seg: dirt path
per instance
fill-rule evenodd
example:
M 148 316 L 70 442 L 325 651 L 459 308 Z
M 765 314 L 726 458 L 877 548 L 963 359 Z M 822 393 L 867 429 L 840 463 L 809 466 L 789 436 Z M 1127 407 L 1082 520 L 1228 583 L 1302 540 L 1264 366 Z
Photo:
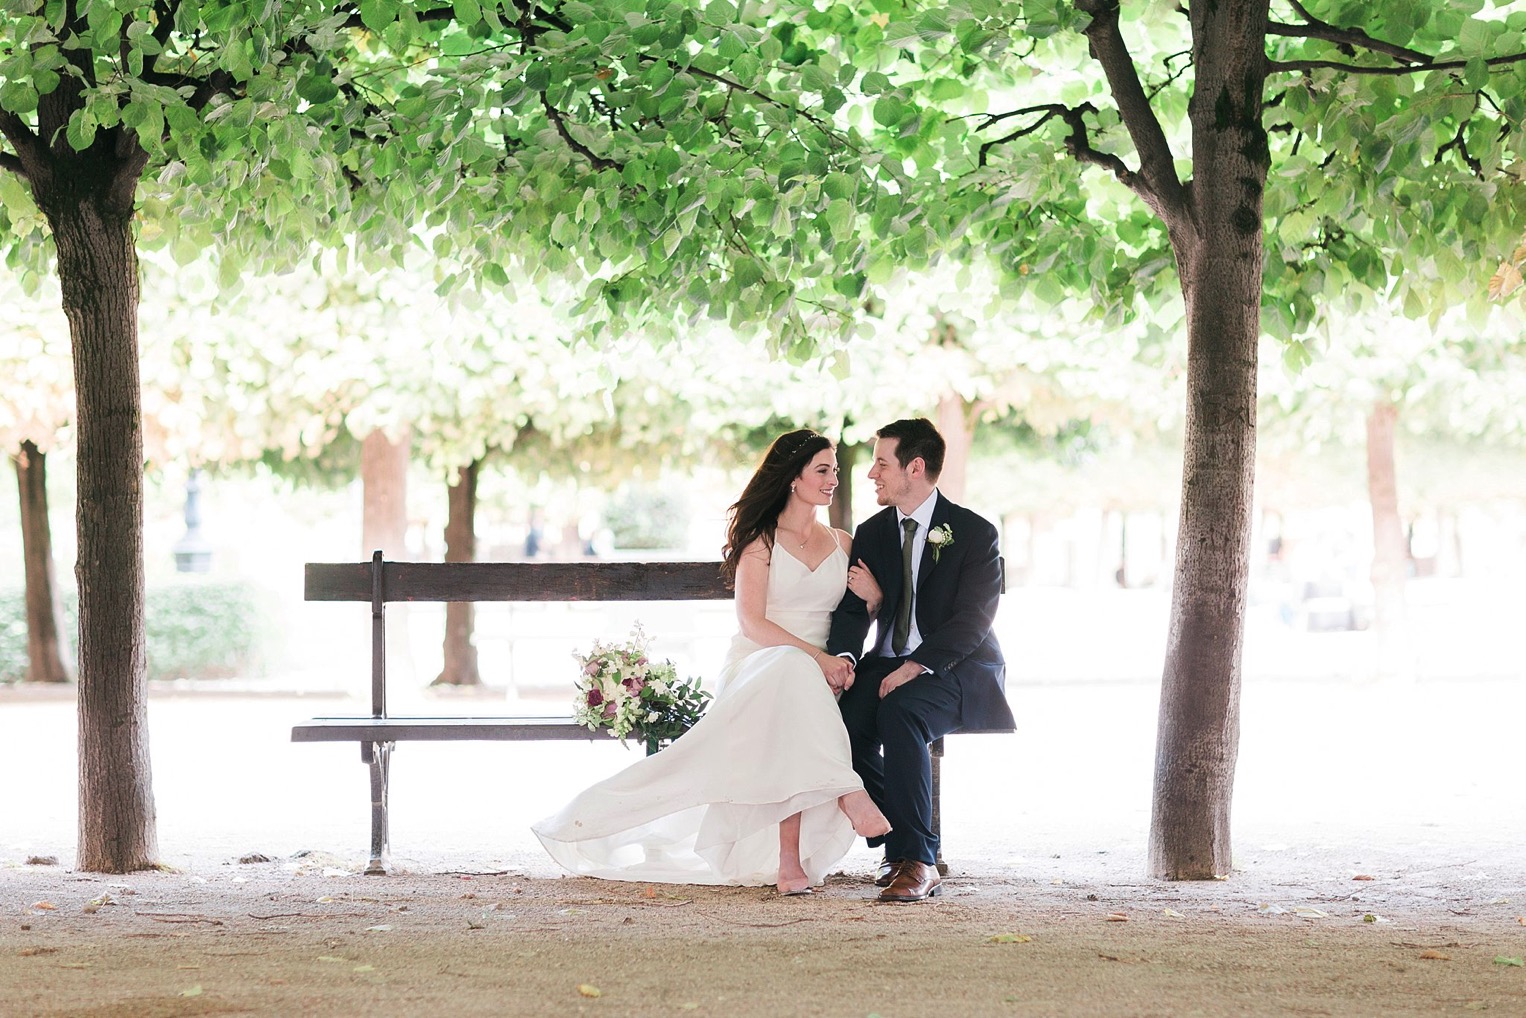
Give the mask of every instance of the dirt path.
M 1206 885 L 953 878 L 943 899 L 917 906 L 880 906 L 862 875 L 838 875 L 813 899 L 780 899 L 767 890 L 618 884 L 587 879 L 531 879 L 518 874 L 418 874 L 368 879 L 311 858 L 232 866 L 206 877 L 169 873 L 106 877 L 35 866 L 0 870 L 0 1011 L 9 1016 L 373 1015 L 716 1015 L 757 1016 L 1084 1015 L 1089 1016 L 1526 1014 L 1526 968 L 1500 961 L 1526 955 L 1526 887 L 1496 881 L 1334 878 L 1294 887 L 1253 877 Z

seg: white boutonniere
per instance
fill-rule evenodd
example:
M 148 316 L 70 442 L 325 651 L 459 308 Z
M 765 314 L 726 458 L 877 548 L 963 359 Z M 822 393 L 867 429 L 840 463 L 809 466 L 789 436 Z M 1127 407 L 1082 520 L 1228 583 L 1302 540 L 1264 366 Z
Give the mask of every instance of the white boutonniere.
M 938 562 L 942 550 L 955 542 L 950 525 L 946 523 L 929 530 L 926 540 L 932 551 L 934 565 Z

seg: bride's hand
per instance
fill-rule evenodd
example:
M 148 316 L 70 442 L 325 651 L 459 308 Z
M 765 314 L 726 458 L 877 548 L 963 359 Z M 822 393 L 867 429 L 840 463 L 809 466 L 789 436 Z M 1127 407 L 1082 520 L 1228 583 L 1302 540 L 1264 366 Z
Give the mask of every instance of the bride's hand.
M 816 659 L 830 688 L 835 693 L 843 691 L 852 685 L 854 674 L 853 662 L 847 658 L 818 651 L 816 655 Z
M 876 617 L 883 602 L 883 593 L 873 574 L 860 558 L 849 569 L 847 575 L 847 588 L 865 602 L 870 617 Z

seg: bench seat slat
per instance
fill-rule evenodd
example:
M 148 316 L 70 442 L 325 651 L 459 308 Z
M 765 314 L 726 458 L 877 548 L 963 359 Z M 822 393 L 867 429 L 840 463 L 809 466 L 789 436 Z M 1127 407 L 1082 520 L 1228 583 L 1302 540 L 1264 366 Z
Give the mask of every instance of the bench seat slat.
M 292 728 L 292 742 L 486 741 L 573 740 L 596 740 L 610 738 L 606 731 L 594 732 L 566 717 L 385 717 L 356 716 L 315 718 Z
M 725 600 L 733 597 L 720 578 L 719 562 L 418 563 L 384 562 L 383 585 L 385 601 L 520 601 L 524 602 Z M 305 599 L 311 601 L 370 601 L 372 597 L 371 563 L 308 563 L 305 567 Z

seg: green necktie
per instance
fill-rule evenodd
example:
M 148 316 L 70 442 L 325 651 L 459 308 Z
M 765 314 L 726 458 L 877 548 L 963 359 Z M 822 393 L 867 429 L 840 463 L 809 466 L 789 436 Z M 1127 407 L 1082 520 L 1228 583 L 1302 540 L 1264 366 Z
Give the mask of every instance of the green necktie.
M 898 656 L 903 653 L 908 642 L 911 630 L 911 614 L 913 595 L 913 556 L 914 536 L 918 525 L 915 519 L 907 518 L 901 523 L 904 533 L 902 547 L 902 590 L 892 636 L 892 652 Z

